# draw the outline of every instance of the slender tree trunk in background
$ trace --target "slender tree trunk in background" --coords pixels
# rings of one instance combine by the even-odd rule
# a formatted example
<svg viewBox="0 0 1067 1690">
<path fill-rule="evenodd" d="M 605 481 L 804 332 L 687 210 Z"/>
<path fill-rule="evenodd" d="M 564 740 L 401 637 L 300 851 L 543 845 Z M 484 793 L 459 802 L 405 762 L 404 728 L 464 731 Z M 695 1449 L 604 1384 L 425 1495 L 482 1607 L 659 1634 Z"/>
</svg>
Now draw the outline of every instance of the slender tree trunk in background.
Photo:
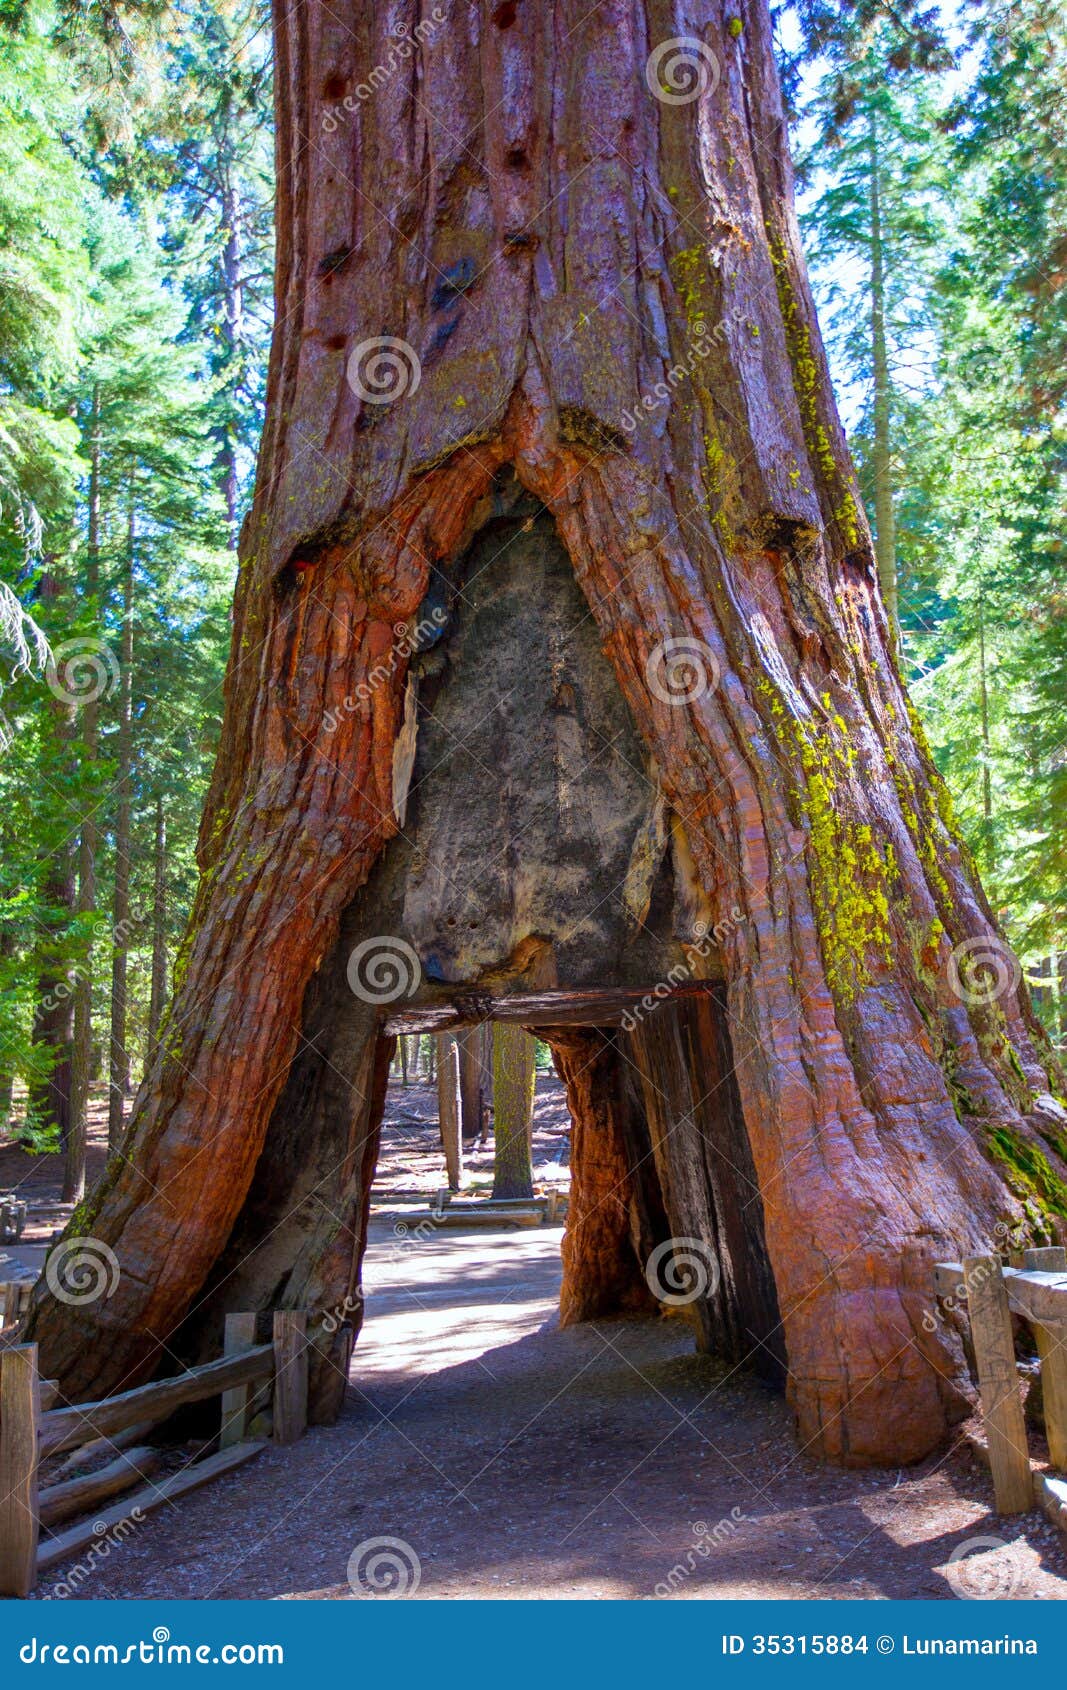
<svg viewBox="0 0 1067 1690">
<path fill-rule="evenodd" d="M 430 1084 L 434 1083 L 437 1077 L 438 1068 L 437 1057 L 437 1040 L 432 1037 L 428 1041 L 428 1070 L 427 1077 Z"/>
<path fill-rule="evenodd" d="M 167 848 L 166 817 L 162 792 L 157 792 L 155 804 L 151 986 L 148 1023 L 148 1047 L 150 1053 L 154 1048 L 165 1009 L 167 981 Z"/>
<path fill-rule="evenodd" d="M 892 476 L 891 432 L 891 387 L 886 337 L 885 259 L 881 215 L 881 167 L 876 120 L 872 114 L 869 141 L 870 170 L 869 183 L 869 204 L 871 235 L 871 313 L 874 435 L 872 449 L 875 514 L 875 550 L 879 579 L 890 628 L 895 638 L 899 638 L 898 583 Z"/>
<path fill-rule="evenodd" d="M 11 1116 L 15 1075 L 5 1049 L 0 1049 L 0 1133 L 8 1126 Z M 16 955 L 16 942 L 15 933 L 10 922 L 5 921 L 0 924 L 0 959 L 5 965 Z M 0 860 L 8 861 L 7 835 L 0 831 Z"/>
<path fill-rule="evenodd" d="M 71 1124 L 64 1167 L 62 1194 L 64 1202 L 80 1203 L 85 1190 L 88 1117 L 92 1064 L 92 945 L 90 941 L 76 975 L 74 999 L 71 1098 Z M 98 386 L 94 385 L 89 440 L 89 472 L 86 553 L 84 582 L 85 600 L 98 618 L 100 585 L 100 402 Z M 77 908 L 88 927 L 96 911 L 96 856 L 99 844 L 99 829 L 96 819 L 96 789 L 83 795 L 84 812 L 79 834 Z M 87 767 L 94 769 L 99 749 L 99 700 L 94 691 L 81 708 L 81 735 Z"/>
<path fill-rule="evenodd" d="M 177 964 L 173 1012 L 140 1094 L 124 1156 L 79 1222 L 119 1255 L 123 1275 L 108 1302 L 75 1308 L 38 1286 L 29 1325 L 45 1373 L 82 1401 L 152 1372 L 172 1335 L 211 1348 L 203 1293 L 220 1282 L 231 1238 L 262 1239 L 263 1192 L 280 1219 L 293 1209 L 292 1114 L 303 1096 L 330 1195 L 312 1248 L 304 1230 L 217 1292 L 310 1310 L 315 1379 L 337 1378 L 338 1352 L 321 1316 L 343 1297 L 361 1250 L 387 1051 L 376 1012 L 345 988 L 347 917 L 397 828 L 394 751 L 409 718 L 409 649 L 395 629 L 415 627 L 438 580 L 492 518 L 499 477 L 512 476 L 553 517 L 688 864 L 687 889 L 714 932 L 742 1123 L 759 1187 L 799 1433 L 808 1453 L 853 1462 L 914 1460 L 935 1446 L 969 1401 L 958 1319 L 930 1320 L 933 1264 L 987 1248 L 1001 1222 L 1040 1243 L 1062 1235 L 1067 1193 L 1056 1092 L 1065 1085 L 1013 968 L 900 678 L 801 257 L 769 12 L 762 0 L 688 8 L 693 97 L 665 100 L 664 57 L 677 49 L 675 16 L 640 0 L 501 7 L 472 26 L 468 4 L 445 0 L 433 40 L 418 41 L 415 0 L 297 1 L 276 11 L 278 306 L 254 509 L 245 528 L 221 746 L 200 836 L 201 886 Z M 300 1029 L 345 1001 L 344 1077 L 309 1056 Z M 410 70 L 356 97 L 402 25 L 414 42 Z M 378 404 L 365 344 L 388 336 L 397 375 L 392 403 Z M 1005 961 L 997 995 L 968 989 L 975 953 Z M 679 640 L 698 673 L 668 685 Z"/>
<path fill-rule="evenodd" d="M 533 1038 L 520 1027 L 507 1023 L 495 1023 L 493 1030 L 494 1164 L 493 1198 L 520 1198 L 533 1196 L 531 1132 L 535 1079 Z"/>
<path fill-rule="evenodd" d="M 224 168 L 222 200 L 223 230 L 222 270 L 224 302 L 223 332 L 231 359 L 236 355 L 243 336 L 243 282 L 239 196 L 228 163 Z M 239 533 L 239 482 L 236 439 L 231 419 L 226 425 L 221 452 L 223 492 L 227 519 L 227 546 L 236 552 Z"/>
<path fill-rule="evenodd" d="M 398 1041 L 401 1076 L 402 1086 L 407 1087 L 409 1083 L 409 1062 L 407 1036 L 401 1036 Z"/>
<path fill-rule="evenodd" d="M 984 872 L 989 876 L 995 868 L 991 774 L 991 746 L 984 608 L 984 597 L 980 592 L 978 604 L 979 660 L 979 689 L 982 744 L 982 802 L 983 806 L 982 851 Z"/>
<path fill-rule="evenodd" d="M 130 1080 L 130 1058 L 127 1046 L 127 986 L 130 906 L 130 853 L 132 842 L 132 685 L 136 527 L 135 482 L 130 478 L 126 567 L 124 575 L 118 743 L 117 752 L 114 890 L 112 912 L 112 959 L 110 1013 L 108 1141 L 111 1151 L 118 1148 L 124 1135 L 124 1106 Z"/>
<path fill-rule="evenodd" d="M 445 1158 L 448 1189 L 454 1191 L 462 1189 L 464 1181 L 459 1058 L 456 1042 L 448 1033 L 436 1037 L 438 1057 L 437 1066 L 437 1080 L 440 1129 Z"/>
<path fill-rule="evenodd" d="M 43 923 L 44 937 L 37 942 L 41 963 L 37 982 L 38 998 L 33 1027 L 34 1042 L 44 1047 L 51 1067 L 30 1085 L 28 1101 L 39 1126 L 57 1131 L 61 1150 L 65 1152 L 70 1133 L 71 1111 L 71 1045 L 73 1025 L 73 989 L 71 964 L 65 959 L 68 923 L 75 904 L 72 850 L 65 844 L 51 853 L 48 873 L 40 891 L 51 912 Z"/>
<path fill-rule="evenodd" d="M 468 1147 L 480 1137 L 483 1124 L 483 1101 L 485 1079 L 481 1055 L 482 1047 L 482 1026 L 459 1030 L 457 1036 L 462 1106 L 462 1131 L 464 1143 Z"/>
<path fill-rule="evenodd" d="M 39 965 L 33 1031 L 34 1043 L 44 1048 L 47 1071 L 32 1079 L 27 1100 L 39 1126 L 57 1132 L 61 1150 L 65 1153 L 71 1126 L 71 1071 L 73 1016 L 73 967 L 68 959 L 70 922 L 75 910 L 74 859 L 70 840 L 60 837 L 53 848 L 45 852 L 41 895 L 48 908 L 35 949 Z M 62 697 L 63 675 L 48 698 L 49 714 L 61 765 L 70 758 L 75 729 L 74 707 Z M 65 583 L 49 570 L 44 573 L 39 590 L 41 602 L 56 607 L 64 595 Z"/>
</svg>

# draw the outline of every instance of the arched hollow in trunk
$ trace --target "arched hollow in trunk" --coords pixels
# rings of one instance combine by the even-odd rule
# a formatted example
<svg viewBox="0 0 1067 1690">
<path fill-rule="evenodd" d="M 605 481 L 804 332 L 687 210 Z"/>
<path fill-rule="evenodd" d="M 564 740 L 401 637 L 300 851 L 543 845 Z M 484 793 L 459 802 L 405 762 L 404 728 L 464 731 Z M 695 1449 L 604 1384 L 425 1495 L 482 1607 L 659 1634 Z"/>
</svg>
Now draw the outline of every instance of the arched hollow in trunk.
<svg viewBox="0 0 1067 1690">
<path fill-rule="evenodd" d="M 122 1279 L 110 1301 L 82 1308 L 40 1291 L 33 1320 L 46 1370 L 81 1397 L 151 1368 L 182 1321 L 189 1334 L 252 1269 L 235 1258 L 274 1167 L 307 1182 L 305 1221 L 276 1231 L 270 1297 L 311 1302 L 321 1318 L 349 1295 L 377 1073 L 370 1034 L 331 1012 L 349 942 L 390 932 L 365 896 L 404 844 L 419 629 L 476 534 L 490 536 L 513 480 L 554 521 L 660 805 L 649 814 L 645 850 L 655 857 L 662 828 L 693 927 L 664 933 L 690 970 L 708 960 L 721 975 L 738 1101 L 759 1192 L 793 1398 L 805 1447 L 844 1461 L 913 1459 L 935 1444 L 960 1406 L 964 1372 L 957 1334 L 933 1315 L 931 1269 L 937 1257 L 988 1247 L 1003 1227 L 1036 1241 L 1062 1236 L 1067 1209 L 1063 1085 L 978 883 L 897 671 L 798 246 L 769 17 L 762 0 L 697 4 L 681 44 L 642 0 L 520 7 L 506 30 L 464 0 L 441 0 L 439 25 L 376 0 L 354 20 L 317 0 L 297 0 L 277 18 L 279 307 L 255 504 L 243 535 L 223 740 L 200 843 L 204 871 L 168 1025 L 141 1091 L 123 1152 L 73 1226 L 116 1250 Z M 341 1117 L 349 1134 L 348 1184 L 314 1220 L 315 1160 Z M 502 967 L 512 991 L 565 946 L 538 917 Z M 446 984 L 452 953 L 447 929 L 431 949 Z M 694 76 L 676 84 L 666 62 L 682 46 Z M 407 21 L 413 50 L 393 63 L 397 21 Z M 380 403 L 383 357 L 398 371 L 390 403 Z"/>
</svg>

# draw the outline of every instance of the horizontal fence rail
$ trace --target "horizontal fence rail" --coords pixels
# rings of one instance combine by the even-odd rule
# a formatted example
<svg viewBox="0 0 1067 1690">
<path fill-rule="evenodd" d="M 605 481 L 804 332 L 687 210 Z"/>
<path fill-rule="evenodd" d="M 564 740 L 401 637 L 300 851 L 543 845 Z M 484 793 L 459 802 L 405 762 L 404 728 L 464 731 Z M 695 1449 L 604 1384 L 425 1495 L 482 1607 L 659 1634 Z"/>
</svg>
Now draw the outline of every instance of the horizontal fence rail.
<svg viewBox="0 0 1067 1690">
<path fill-rule="evenodd" d="M 266 1444 L 246 1437 L 250 1405 L 271 1390 L 274 1442 L 290 1445 L 307 1429 L 307 1311 L 274 1311 L 272 1344 L 255 1344 L 256 1315 L 248 1312 L 226 1316 L 224 1356 L 181 1373 L 92 1403 L 53 1407 L 58 1390 L 56 1382 L 39 1378 L 36 1344 L 14 1345 L 0 1350 L 0 1597 L 29 1595 L 44 1571 L 68 1562 L 102 1534 L 177 1499 L 257 1455 Z M 141 1440 L 182 1406 L 221 1397 L 221 1422 L 217 1453 L 156 1479 L 164 1460 L 161 1452 Z M 95 1471 L 65 1476 L 73 1461 L 70 1455 L 42 1489 L 40 1481 L 42 1464 L 76 1449 L 75 1466 L 109 1453 L 115 1458 Z M 41 1531 L 93 1509 L 117 1494 L 123 1500 L 42 1541 Z M 129 1491 L 139 1480 L 150 1482 L 134 1494 Z"/>
</svg>

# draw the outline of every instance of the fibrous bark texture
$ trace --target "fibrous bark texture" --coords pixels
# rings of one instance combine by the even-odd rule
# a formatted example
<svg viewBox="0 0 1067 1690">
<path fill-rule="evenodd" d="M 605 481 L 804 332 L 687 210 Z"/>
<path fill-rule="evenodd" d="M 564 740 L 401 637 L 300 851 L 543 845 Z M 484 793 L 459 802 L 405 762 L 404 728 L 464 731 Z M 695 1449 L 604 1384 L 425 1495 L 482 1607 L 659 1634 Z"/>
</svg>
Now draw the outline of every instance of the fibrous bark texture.
<svg viewBox="0 0 1067 1690">
<path fill-rule="evenodd" d="M 222 744 L 201 838 L 203 878 L 168 1020 L 121 1155 L 77 1225 L 117 1251 L 122 1279 L 111 1300 L 80 1308 L 41 1294 L 33 1321 L 45 1371 L 83 1398 L 150 1367 L 210 1281 L 216 1309 L 229 1272 L 256 1301 L 332 1307 L 358 1268 L 373 1108 L 372 1016 L 338 1018 L 347 946 L 387 931 L 359 889 L 400 871 L 409 819 L 424 812 L 423 705 L 409 685 L 422 636 L 478 532 L 487 538 L 515 483 L 556 528 L 627 718 L 648 809 L 642 835 L 591 843 L 597 869 L 622 855 L 625 915 L 640 943 L 667 834 L 675 884 L 665 939 L 722 984 L 733 1086 L 759 1192 L 792 1396 L 805 1448 L 846 1461 L 914 1459 L 961 1409 L 962 1357 L 956 1333 L 931 1317 L 933 1262 L 990 1245 L 1000 1225 L 1037 1240 L 1060 1236 L 1067 1207 L 1064 1124 L 1054 1073 L 901 686 L 799 251 L 782 110 L 764 0 L 698 0 L 685 14 L 640 0 L 499 6 L 444 0 L 423 18 L 413 3 L 298 0 L 277 9 L 278 316 L 255 506 L 244 528 Z M 412 934 L 440 898 L 417 856 L 392 908 L 420 913 L 407 938 L 441 991 L 552 968 L 559 983 L 589 983 L 548 898 L 512 865 L 495 880 L 491 945 L 443 924 L 429 955 Z M 587 706 L 560 692 L 562 768 Z M 740 1240 L 744 1223 L 703 1197 L 707 1221 Z M 504 860 L 518 838 L 503 804 L 497 813 Z M 298 1185 L 299 1220 L 280 1195 L 288 1179 Z M 594 920 L 589 944 L 602 956 L 612 945 Z M 502 955 L 504 888 L 514 915 Z M 338 1173 L 337 1121 L 351 1146 Z"/>
</svg>

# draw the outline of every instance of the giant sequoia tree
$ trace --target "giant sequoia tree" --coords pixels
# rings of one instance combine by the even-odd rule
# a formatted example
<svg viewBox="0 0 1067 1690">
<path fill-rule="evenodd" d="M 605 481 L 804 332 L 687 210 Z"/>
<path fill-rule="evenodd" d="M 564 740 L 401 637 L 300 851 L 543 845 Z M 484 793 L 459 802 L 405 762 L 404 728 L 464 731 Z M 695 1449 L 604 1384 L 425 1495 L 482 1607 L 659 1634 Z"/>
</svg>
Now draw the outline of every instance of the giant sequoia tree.
<svg viewBox="0 0 1067 1690">
<path fill-rule="evenodd" d="M 111 1299 L 81 1304 L 41 1290 L 32 1319 L 44 1366 L 77 1398 L 113 1388 L 215 1333 L 224 1308 L 353 1305 L 391 1039 L 381 1034 L 382 984 L 359 974 L 387 939 L 413 996 L 472 1021 L 510 993 L 560 992 L 558 1023 L 575 988 L 708 981 L 708 994 L 657 1035 L 661 1004 L 557 1044 L 579 1126 L 564 1309 L 646 1306 L 640 1256 L 672 1234 L 710 1228 L 726 1267 L 702 1341 L 783 1356 L 803 1438 L 824 1455 L 853 1460 L 916 1457 L 961 1409 L 962 1355 L 954 1329 L 929 1316 L 935 1259 L 990 1242 L 999 1223 L 1032 1237 L 1060 1236 L 1067 1189 L 1058 1083 L 902 689 L 798 246 L 783 115 L 764 0 L 701 0 L 684 10 L 645 0 L 335 5 L 299 0 L 276 8 L 278 318 L 255 503 L 243 530 L 223 741 L 201 833 L 202 883 L 163 1033 L 121 1153 L 72 1229 L 112 1248 L 121 1272 Z M 351 1332 L 313 1321 L 319 1411 L 336 1401 Z M 629 1275 L 604 1263 L 632 1246 Z"/>
</svg>

